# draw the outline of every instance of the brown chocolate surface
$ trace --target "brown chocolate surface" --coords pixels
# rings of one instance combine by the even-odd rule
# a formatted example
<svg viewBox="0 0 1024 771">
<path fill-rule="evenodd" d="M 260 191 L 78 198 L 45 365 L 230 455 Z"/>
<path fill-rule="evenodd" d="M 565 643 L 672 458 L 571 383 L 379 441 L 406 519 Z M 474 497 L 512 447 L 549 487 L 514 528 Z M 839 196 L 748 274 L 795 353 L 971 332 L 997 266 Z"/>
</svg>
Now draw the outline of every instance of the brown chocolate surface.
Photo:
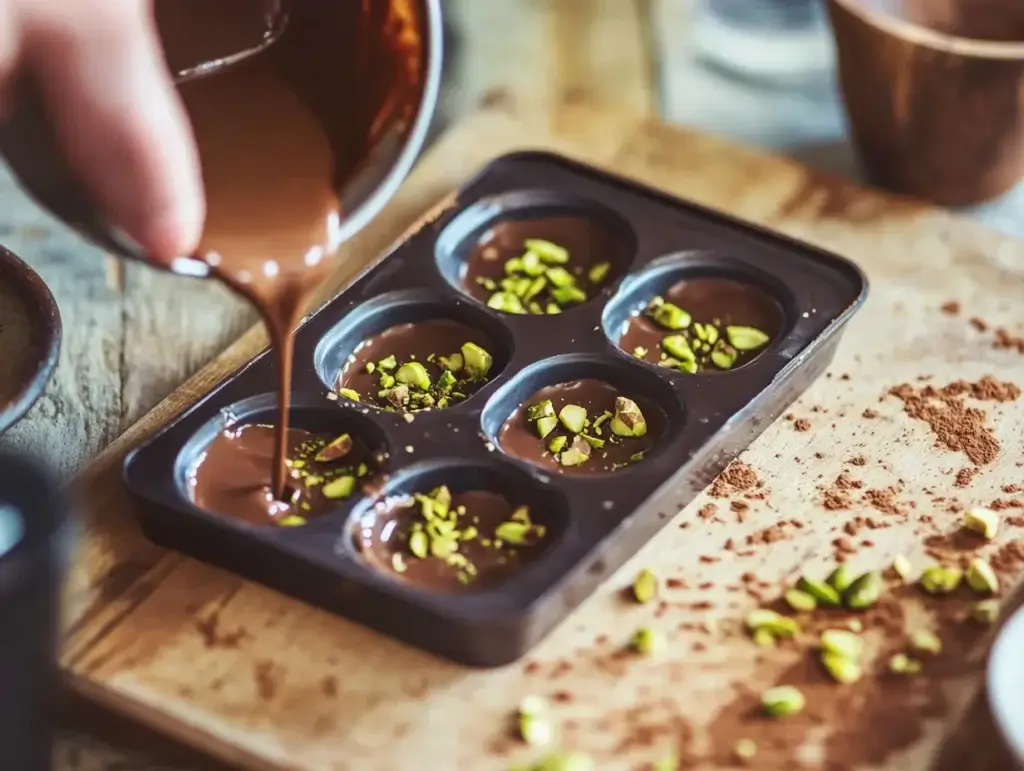
<svg viewBox="0 0 1024 771">
<path fill-rule="evenodd" d="M 393 355 L 399 364 L 411 361 L 420 362 L 426 369 L 432 383 L 437 383 L 444 369 L 437 357 L 447 357 L 460 352 L 462 345 L 468 342 L 475 343 L 493 356 L 495 349 L 493 342 L 480 330 L 458 322 L 447 320 L 436 320 L 424 322 L 406 323 L 393 326 L 363 342 L 348 359 L 338 378 L 337 387 L 356 391 L 360 397 L 360 402 L 389 410 L 395 409 L 395 405 L 382 396 L 382 376 L 390 373 L 377 366 L 379 362 Z M 487 380 L 472 380 L 459 373 L 457 391 L 453 388 L 446 406 L 463 401 L 486 384 Z M 438 408 L 438 403 L 428 404 L 422 402 L 402 408 L 410 412 L 430 408 Z M 498 373 L 493 367 L 487 378 L 492 378 Z M 374 364 L 373 373 L 367 372 L 367 364 Z"/>
<path fill-rule="evenodd" d="M 467 255 L 463 271 L 463 282 L 466 289 L 472 296 L 485 303 L 495 292 L 481 284 L 488 281 L 499 282 L 506 277 L 505 265 L 508 260 L 522 255 L 526 250 L 525 243 L 529 238 L 549 241 L 568 250 L 571 259 L 563 266 L 576 277 L 578 287 L 586 292 L 588 301 L 597 295 L 601 288 L 610 284 L 627 271 L 632 257 L 627 244 L 621 237 L 595 220 L 581 216 L 550 217 L 501 221 L 486 231 Z M 589 268 L 605 262 L 610 265 L 607 275 L 595 284 L 588 277 Z M 543 308 L 551 299 L 550 292 L 546 289 L 534 298 Z"/>
<path fill-rule="evenodd" d="M 183 83 L 179 88 L 197 139 L 207 199 L 207 220 L 195 256 L 209 264 L 218 278 L 254 303 L 266 323 L 280 366 L 280 407 L 273 461 L 273 490 L 278 497 L 284 495 L 292 360 L 292 334 L 312 294 L 330 271 L 329 262 L 339 247 L 339 227 L 344 215 L 338 192 L 367 159 L 378 133 L 413 118 L 419 102 L 421 36 L 390 2 L 343 3 L 294 0 L 288 4 L 287 30 L 263 54 L 208 77 Z M 187 62 L 209 57 L 212 49 L 254 37 L 254 15 L 221 5 L 218 25 L 204 24 L 211 12 L 207 3 L 168 2 L 159 10 L 168 62 Z"/>
<path fill-rule="evenodd" d="M 677 282 L 663 295 L 664 299 L 689 313 L 693 322 L 716 325 L 724 338 L 725 326 L 745 326 L 757 328 L 774 340 L 782 329 L 783 316 L 779 303 L 764 291 L 745 283 L 719 278 L 701 278 Z M 638 348 L 646 352 L 640 358 L 651 363 L 662 361 L 662 340 L 669 335 L 683 334 L 689 339 L 694 333 L 693 325 L 683 330 L 668 330 L 658 324 L 643 310 L 628 320 L 618 343 L 620 349 L 634 356 Z M 769 346 L 771 342 L 753 351 L 737 351 L 733 369 L 751 361 Z M 710 361 L 700 360 L 699 371 L 719 371 Z"/>
<path fill-rule="evenodd" d="M 291 428 L 286 433 L 287 461 L 286 500 L 279 500 L 272 494 L 271 475 L 276 439 L 275 427 L 259 424 L 228 427 L 220 432 L 189 471 L 188 484 L 193 502 L 204 510 L 257 525 L 301 526 L 304 520 L 324 514 L 360 494 L 362 485 L 376 467 L 370 450 L 357 440 L 353 441 L 351 451 L 331 462 L 317 462 L 314 457 L 336 437 L 315 435 L 303 430 Z M 344 477 L 355 477 L 354 487 L 349 495 L 334 498 L 330 483 Z"/>
<path fill-rule="evenodd" d="M 505 453 L 555 472 L 576 475 L 583 475 L 615 471 L 642 460 L 638 455 L 650 451 L 664 434 L 667 427 L 667 417 L 662 409 L 650 401 L 623 392 L 600 380 L 586 379 L 567 382 L 543 388 L 528 399 L 506 420 L 499 433 L 498 444 Z M 572 436 L 561 426 L 542 440 L 528 417 L 529 407 L 550 399 L 557 414 L 566 405 L 576 405 L 585 408 L 591 421 L 606 412 L 614 412 L 617 396 L 624 396 L 636 402 L 648 424 L 647 433 L 642 437 L 625 438 L 614 436 L 607 421 L 598 429 L 588 428 L 586 432 L 606 442 L 603 448 L 593 448 L 589 461 L 576 466 L 563 466 L 548 449 L 548 442 L 556 435 Z"/>
<path fill-rule="evenodd" d="M 552 540 L 553 532 L 542 512 L 530 512 L 531 522 L 543 527 L 543 534 L 532 538 L 529 545 L 513 546 L 495 538 L 495 528 L 509 521 L 516 508 L 505 497 L 489 491 L 474 490 L 452 493 L 451 508 L 464 507 L 464 513 L 457 515 L 457 528 L 464 533 L 469 526 L 477 530 L 474 537 L 459 541 L 459 552 L 473 568 L 449 564 L 443 559 L 428 554 L 427 558 L 417 558 L 410 549 L 410 536 L 416 524 L 422 526 L 425 522 L 421 513 L 421 503 L 412 496 L 402 496 L 385 500 L 369 512 L 360 523 L 356 533 L 356 547 L 372 567 L 422 588 L 440 592 L 460 592 L 476 590 L 499 583 L 539 556 Z"/>
</svg>

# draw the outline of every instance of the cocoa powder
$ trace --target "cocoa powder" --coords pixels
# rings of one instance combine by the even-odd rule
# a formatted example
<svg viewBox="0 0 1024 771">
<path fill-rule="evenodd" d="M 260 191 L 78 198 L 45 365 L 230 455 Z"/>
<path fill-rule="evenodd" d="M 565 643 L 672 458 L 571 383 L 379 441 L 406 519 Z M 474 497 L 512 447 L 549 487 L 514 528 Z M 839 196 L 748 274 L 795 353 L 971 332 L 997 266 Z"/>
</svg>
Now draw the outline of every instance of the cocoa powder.
<svg viewBox="0 0 1024 771">
<path fill-rule="evenodd" d="M 732 461 L 715 479 L 709 492 L 712 497 L 721 498 L 726 498 L 738 493 L 751 493 L 762 487 L 763 483 L 754 471 L 746 464 L 740 461 Z"/>
</svg>

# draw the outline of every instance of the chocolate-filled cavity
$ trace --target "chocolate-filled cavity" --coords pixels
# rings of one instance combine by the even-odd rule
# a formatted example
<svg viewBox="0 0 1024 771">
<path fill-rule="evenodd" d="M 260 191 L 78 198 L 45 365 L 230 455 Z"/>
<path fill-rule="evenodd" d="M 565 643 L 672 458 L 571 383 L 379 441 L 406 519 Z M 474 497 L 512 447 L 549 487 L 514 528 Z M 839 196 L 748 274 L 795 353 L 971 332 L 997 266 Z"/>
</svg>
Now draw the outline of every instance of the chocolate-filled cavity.
<svg viewBox="0 0 1024 771">
<path fill-rule="evenodd" d="M 200 509 L 255 525 L 289 527 L 304 526 L 309 519 L 325 514 L 361 494 L 362 488 L 376 472 L 377 464 L 372 452 L 362 441 L 348 433 L 335 435 L 317 434 L 298 428 L 290 428 L 287 433 L 286 476 L 285 494 L 279 501 L 273 493 L 271 476 L 276 438 L 276 428 L 266 424 L 250 423 L 225 427 L 215 437 L 188 470 L 186 482 L 191 499 Z"/>
<path fill-rule="evenodd" d="M 552 214 L 548 216 L 503 219 L 492 223 L 467 246 L 461 271 L 462 286 L 470 295 L 497 311 L 516 314 L 556 314 L 590 301 L 618 279 L 628 268 L 631 256 L 630 244 L 616 232 L 593 218 L 580 214 Z"/>
<path fill-rule="evenodd" d="M 498 443 L 506 454 L 554 471 L 569 474 L 588 474 L 614 472 L 642 461 L 665 434 L 668 421 L 666 414 L 659 406 L 645 397 L 627 393 L 605 381 L 596 379 L 579 379 L 548 386 L 537 391 L 511 414 L 498 433 Z"/>
<path fill-rule="evenodd" d="M 769 347 L 782 329 L 784 317 L 780 304 L 769 294 L 756 286 L 729 278 L 708 276 L 688 278 L 671 285 L 663 294 L 652 297 L 643 308 L 625 322 L 618 344 L 622 350 L 643 361 L 690 374 L 705 371 L 728 371 L 748 363 Z"/>
<path fill-rule="evenodd" d="M 395 325 L 365 340 L 348 358 L 337 380 L 336 390 L 342 397 L 385 410 L 410 413 L 430 409 L 444 409 L 466 400 L 500 371 L 495 362 L 493 341 L 481 330 L 456 321 L 441 319 L 423 322 L 411 322 Z"/>
<path fill-rule="evenodd" d="M 550 512 L 518 502 L 514 503 L 502 494 L 486 490 L 455 491 L 444 485 L 423 492 L 386 498 L 358 520 L 355 536 L 356 549 L 373 568 L 423 589 L 445 593 L 479 590 L 507 579 L 542 554 L 555 536 Z"/>
</svg>

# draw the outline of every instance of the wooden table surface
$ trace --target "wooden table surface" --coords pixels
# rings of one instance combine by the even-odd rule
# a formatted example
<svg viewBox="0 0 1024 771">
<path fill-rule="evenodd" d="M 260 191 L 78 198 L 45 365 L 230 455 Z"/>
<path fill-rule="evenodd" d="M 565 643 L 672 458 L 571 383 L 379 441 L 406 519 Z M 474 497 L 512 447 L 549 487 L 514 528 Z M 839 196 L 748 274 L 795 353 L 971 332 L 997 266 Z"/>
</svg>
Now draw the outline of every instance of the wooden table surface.
<svg viewBox="0 0 1024 771">
<path fill-rule="evenodd" d="M 116 262 L 88 247 L 36 209 L 5 179 L 0 185 L 0 240 L 37 267 L 56 294 L 65 322 L 65 343 L 58 375 L 29 418 L 4 437 L 2 444 L 43 454 L 69 476 L 252 324 L 252 311 L 214 285 L 162 275 L 144 267 Z M 511 112 L 540 115 L 552 105 L 575 99 L 607 100 L 639 115 L 654 114 L 673 89 L 661 79 L 661 51 L 672 46 L 676 32 L 663 21 L 674 17 L 677 0 L 448 0 L 446 6 L 456 40 L 442 112 L 450 121 L 480 103 L 501 103 Z M 87 706 L 70 701 L 57 768 L 105 771 L 141 769 L 204 769 L 218 766 Z M 1006 769 L 1009 763 L 982 708 L 977 709 L 940 761 L 944 768 Z"/>
</svg>

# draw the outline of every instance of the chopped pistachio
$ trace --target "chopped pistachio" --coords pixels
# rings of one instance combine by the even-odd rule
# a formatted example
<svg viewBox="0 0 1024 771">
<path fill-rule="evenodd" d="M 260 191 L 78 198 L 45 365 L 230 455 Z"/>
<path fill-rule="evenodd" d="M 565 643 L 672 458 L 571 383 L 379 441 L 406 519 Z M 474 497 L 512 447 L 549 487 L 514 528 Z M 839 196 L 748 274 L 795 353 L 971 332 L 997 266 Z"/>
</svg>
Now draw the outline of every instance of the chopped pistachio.
<svg viewBox="0 0 1024 771">
<path fill-rule="evenodd" d="M 464 360 L 464 369 L 469 376 L 476 379 L 481 379 L 487 377 L 493 365 L 493 358 L 490 353 L 475 343 L 467 342 L 461 346 L 461 354 Z"/>
<path fill-rule="evenodd" d="M 341 388 L 337 391 L 339 395 L 351 401 L 360 402 L 360 396 L 358 392 L 352 389 L 346 388 Z"/>
<path fill-rule="evenodd" d="M 723 370 L 727 370 L 732 368 L 736 360 L 736 356 L 724 349 L 716 349 L 711 353 L 710 358 L 713 364 L 718 368 Z"/>
<path fill-rule="evenodd" d="M 642 627 L 634 633 L 632 640 L 632 647 L 639 653 L 646 656 L 653 655 L 659 652 L 666 647 L 667 642 L 664 636 L 660 631 L 647 627 Z"/>
<path fill-rule="evenodd" d="M 436 385 L 437 390 L 442 393 L 445 393 L 451 390 L 457 383 L 457 379 L 451 370 L 445 369 L 438 378 Z"/>
<path fill-rule="evenodd" d="M 620 396 L 615 398 L 615 412 L 611 422 L 611 429 L 614 434 L 625 437 L 643 437 L 647 432 L 647 423 L 636 402 Z"/>
<path fill-rule="evenodd" d="M 858 634 L 862 632 L 864 627 L 863 623 L 859 619 L 853 618 L 854 619 L 849 619 L 846 623 L 848 629 L 853 632 Z"/>
<path fill-rule="evenodd" d="M 761 700 L 764 711 L 771 717 L 783 717 L 799 713 L 805 707 L 805 698 L 799 690 L 792 686 L 778 686 L 766 690 L 762 695 Z"/>
<path fill-rule="evenodd" d="M 462 370 L 464 365 L 464 361 L 461 353 L 454 353 L 449 356 L 444 356 L 438 357 L 438 362 L 443 368 L 452 372 L 458 372 Z"/>
<path fill-rule="evenodd" d="M 551 291 L 551 296 L 554 301 L 563 306 L 575 303 L 582 303 L 587 300 L 587 296 L 585 292 L 577 287 L 560 287 Z"/>
<path fill-rule="evenodd" d="M 404 407 L 409 400 L 410 392 L 409 388 L 406 384 L 401 384 L 380 393 L 379 395 L 395 407 Z"/>
<path fill-rule="evenodd" d="M 909 582 L 910 576 L 912 572 L 912 566 L 908 558 L 901 554 L 897 554 L 893 559 L 892 567 L 897 576 L 905 583 Z"/>
<path fill-rule="evenodd" d="M 971 562 L 965 575 L 965 580 L 971 589 L 980 594 L 996 594 L 999 590 L 999 579 L 994 570 L 988 562 L 977 557 Z"/>
<path fill-rule="evenodd" d="M 543 697 L 533 695 L 525 697 L 520 703 L 517 711 L 519 715 L 542 715 L 548 713 L 548 703 Z"/>
<path fill-rule="evenodd" d="M 527 543 L 527 538 L 530 528 L 528 524 L 512 521 L 508 521 L 498 525 L 495 530 L 495 537 L 504 542 L 514 545 L 523 545 Z"/>
<path fill-rule="evenodd" d="M 409 362 L 400 366 L 395 375 L 396 380 L 400 383 L 411 386 L 414 386 L 424 391 L 429 390 L 431 383 L 430 377 L 424 365 L 418 362 Z"/>
<path fill-rule="evenodd" d="M 398 363 L 395 355 L 390 355 L 379 361 L 378 360 L 377 366 L 381 369 L 389 371 L 398 368 Z"/>
<path fill-rule="evenodd" d="M 545 438 L 558 427 L 559 421 L 557 417 L 553 416 L 539 418 L 535 423 L 535 427 L 538 434 L 542 439 Z"/>
<path fill-rule="evenodd" d="M 430 554 L 439 559 L 447 559 L 456 553 L 458 549 L 458 544 L 454 536 L 438 536 L 431 539 L 430 544 Z"/>
<path fill-rule="evenodd" d="M 528 251 L 519 258 L 520 262 L 519 267 L 522 272 L 531 277 L 540 277 L 545 270 L 545 266 L 536 253 Z"/>
<path fill-rule="evenodd" d="M 642 359 L 648 354 L 648 349 L 642 346 L 636 346 L 633 350 L 633 356 L 637 358 Z"/>
<path fill-rule="evenodd" d="M 351 450 L 353 445 L 353 441 L 350 435 L 346 433 L 339 436 L 323 447 L 315 456 L 314 460 L 318 462 L 331 462 L 345 457 Z"/>
<path fill-rule="evenodd" d="M 365 366 L 365 370 L 367 374 L 373 374 L 377 367 L 374 362 L 367 362 Z"/>
<path fill-rule="evenodd" d="M 549 440 L 548 445 L 548 449 L 551 453 L 556 455 L 565 449 L 569 442 L 569 438 L 563 435 L 558 435 Z"/>
<path fill-rule="evenodd" d="M 650 771 L 679 771 L 679 762 L 677 757 L 671 754 L 670 756 L 659 759 L 652 764 Z"/>
<path fill-rule="evenodd" d="M 561 308 L 555 303 L 552 302 L 547 304 L 544 309 L 546 314 L 551 315 L 556 315 L 562 312 Z"/>
<path fill-rule="evenodd" d="M 564 466 L 575 466 L 580 465 L 588 460 L 592 452 L 591 446 L 581 436 L 575 436 L 568 449 L 564 450 L 559 457 L 559 462 Z"/>
<path fill-rule="evenodd" d="M 398 573 L 402 573 L 406 571 L 407 567 L 403 556 L 399 551 L 392 554 L 391 562 L 393 570 Z"/>
<path fill-rule="evenodd" d="M 496 282 L 492 279 L 488 277 L 476 277 L 476 283 L 487 291 L 492 292 L 496 290 L 497 286 Z"/>
<path fill-rule="evenodd" d="M 833 587 L 827 583 L 819 580 L 810 578 L 806 576 L 802 576 L 797 583 L 796 588 L 812 596 L 820 605 L 834 607 L 840 605 L 841 601 L 840 593 Z"/>
<path fill-rule="evenodd" d="M 531 281 L 526 290 L 524 300 L 531 301 L 541 293 L 546 288 L 548 281 L 544 276 L 538 276 Z M 543 308 L 538 304 L 531 303 L 530 308 L 532 313 L 539 314 L 543 312 Z"/>
<path fill-rule="evenodd" d="M 752 327 L 744 326 L 726 326 L 726 335 L 729 341 L 730 345 L 739 351 L 752 351 L 762 347 L 770 340 L 769 336 L 761 330 Z"/>
<path fill-rule="evenodd" d="M 763 627 L 755 630 L 752 635 L 753 642 L 760 647 L 765 647 L 769 648 L 775 646 L 776 639 L 769 629 Z"/>
<path fill-rule="evenodd" d="M 590 757 L 584 754 L 575 752 L 564 753 L 560 752 L 551 754 L 543 759 L 529 771 L 596 771 L 596 765 Z"/>
<path fill-rule="evenodd" d="M 881 573 L 877 571 L 870 571 L 857 578 L 843 594 L 844 605 L 849 608 L 855 610 L 863 610 L 875 604 L 881 595 L 883 584 Z"/>
<path fill-rule="evenodd" d="M 509 292 L 498 292 L 491 295 L 487 302 L 488 307 L 502 312 L 514 314 L 524 314 L 525 310 L 520 299 L 516 294 Z"/>
<path fill-rule="evenodd" d="M 562 267 L 549 268 L 545 273 L 547 280 L 556 288 L 568 288 L 575 286 L 575 279 L 571 273 Z"/>
<path fill-rule="evenodd" d="M 425 559 L 429 551 L 429 540 L 426 534 L 421 530 L 411 533 L 409 540 L 409 549 L 413 555 L 421 559 Z"/>
<path fill-rule="evenodd" d="M 924 569 L 918 581 L 923 590 L 931 594 L 950 594 L 959 587 L 963 575 L 961 570 L 955 567 L 945 568 L 939 565 L 933 565 Z"/>
<path fill-rule="evenodd" d="M 659 584 L 658 580 L 654 573 L 648 569 L 644 569 L 639 572 L 634 580 L 632 587 L 633 594 L 637 602 L 644 604 L 649 602 L 657 596 Z"/>
<path fill-rule="evenodd" d="M 586 409 L 577 405 L 569 404 L 564 406 L 560 411 L 558 417 L 562 425 L 569 431 L 575 434 L 581 433 L 585 428 L 587 417 L 587 413 Z"/>
<path fill-rule="evenodd" d="M 660 304 L 649 308 L 649 314 L 657 324 L 668 330 L 677 331 L 689 327 L 692 320 L 691 315 L 674 304 L 662 301 Z"/>
<path fill-rule="evenodd" d="M 799 589 L 792 588 L 786 591 L 783 597 L 789 607 L 798 612 L 810 612 L 816 609 L 818 603 L 813 596 Z"/>
<path fill-rule="evenodd" d="M 604 281 L 611 269 L 611 264 L 608 262 L 602 262 L 594 265 L 588 270 L 588 278 L 592 284 L 598 284 Z"/>
<path fill-rule="evenodd" d="M 306 518 L 296 515 L 287 515 L 277 520 L 277 524 L 282 527 L 297 527 L 305 525 L 307 522 Z"/>
<path fill-rule="evenodd" d="M 761 630 L 766 630 L 776 638 L 795 636 L 799 630 L 799 624 L 793 619 L 782 615 L 768 609 L 757 609 L 747 614 L 745 621 L 747 628 L 754 632 Z"/>
<path fill-rule="evenodd" d="M 527 418 L 532 421 L 538 420 L 543 417 L 556 416 L 556 412 L 551 400 L 545 400 L 536 404 L 529 406 L 527 410 Z"/>
<path fill-rule="evenodd" d="M 857 659 L 862 655 L 864 648 L 864 642 L 859 636 L 850 631 L 838 629 L 828 629 L 821 633 L 821 646 L 824 651 L 848 658 Z"/>
<path fill-rule="evenodd" d="M 507 260 L 504 266 L 504 272 L 509 276 L 513 276 L 523 270 L 523 261 L 521 257 L 514 257 Z"/>
<path fill-rule="evenodd" d="M 382 372 L 380 376 L 380 385 L 382 389 L 389 389 L 396 385 L 396 381 L 395 377 L 391 375 L 386 372 Z"/>
<path fill-rule="evenodd" d="M 346 498 L 352 495 L 355 489 L 356 479 L 354 476 L 341 476 L 325 484 L 322 489 L 323 496 L 333 500 Z"/>
<path fill-rule="evenodd" d="M 998 600 L 992 599 L 978 601 L 973 607 L 971 613 L 971 618 L 978 623 L 986 625 L 992 625 L 998 618 L 1000 609 Z"/>
<path fill-rule="evenodd" d="M 844 684 L 849 684 L 859 681 L 862 675 L 862 668 L 859 662 L 853 659 L 827 651 L 821 655 L 822 665 L 837 682 Z"/>
<path fill-rule="evenodd" d="M 563 264 L 569 262 L 569 252 L 565 248 L 554 243 L 543 239 L 527 239 L 525 242 L 525 248 L 529 251 L 535 254 L 543 261 L 550 264 Z"/>
<path fill-rule="evenodd" d="M 601 439 L 597 437 L 583 433 L 579 435 L 581 436 L 590 444 L 592 448 L 597 449 L 603 449 L 606 444 L 605 440 Z"/>
<path fill-rule="evenodd" d="M 912 633 L 909 640 L 911 648 L 916 651 L 933 655 L 938 655 L 942 649 L 942 644 L 941 640 L 936 634 L 929 630 L 923 629 L 919 629 Z"/>
<path fill-rule="evenodd" d="M 521 714 L 519 718 L 519 732 L 523 741 L 532 746 L 547 746 L 552 743 L 554 736 L 554 729 L 550 720 L 545 715 Z"/>
<path fill-rule="evenodd" d="M 681 334 L 666 336 L 661 342 L 663 349 L 671 356 L 681 361 L 686 360 L 695 360 L 695 355 L 688 342 L 685 336 Z"/>
<path fill-rule="evenodd" d="M 963 527 L 977 533 L 988 540 L 995 538 L 999 527 L 1000 517 L 996 512 L 986 508 L 980 507 L 975 507 L 966 511 L 963 517 Z"/>
<path fill-rule="evenodd" d="M 742 762 L 746 762 L 755 758 L 758 750 L 757 745 L 752 739 L 745 738 L 737 741 L 733 750 L 735 757 Z"/>
<path fill-rule="evenodd" d="M 921 671 L 921 662 L 909 657 L 903 653 L 897 653 L 890 658 L 888 664 L 889 671 L 895 674 L 915 674 Z"/>
<path fill-rule="evenodd" d="M 854 581 L 856 577 L 849 565 L 844 563 L 836 567 L 829 575 L 826 579 L 826 582 L 840 593 L 845 592 Z"/>
</svg>

